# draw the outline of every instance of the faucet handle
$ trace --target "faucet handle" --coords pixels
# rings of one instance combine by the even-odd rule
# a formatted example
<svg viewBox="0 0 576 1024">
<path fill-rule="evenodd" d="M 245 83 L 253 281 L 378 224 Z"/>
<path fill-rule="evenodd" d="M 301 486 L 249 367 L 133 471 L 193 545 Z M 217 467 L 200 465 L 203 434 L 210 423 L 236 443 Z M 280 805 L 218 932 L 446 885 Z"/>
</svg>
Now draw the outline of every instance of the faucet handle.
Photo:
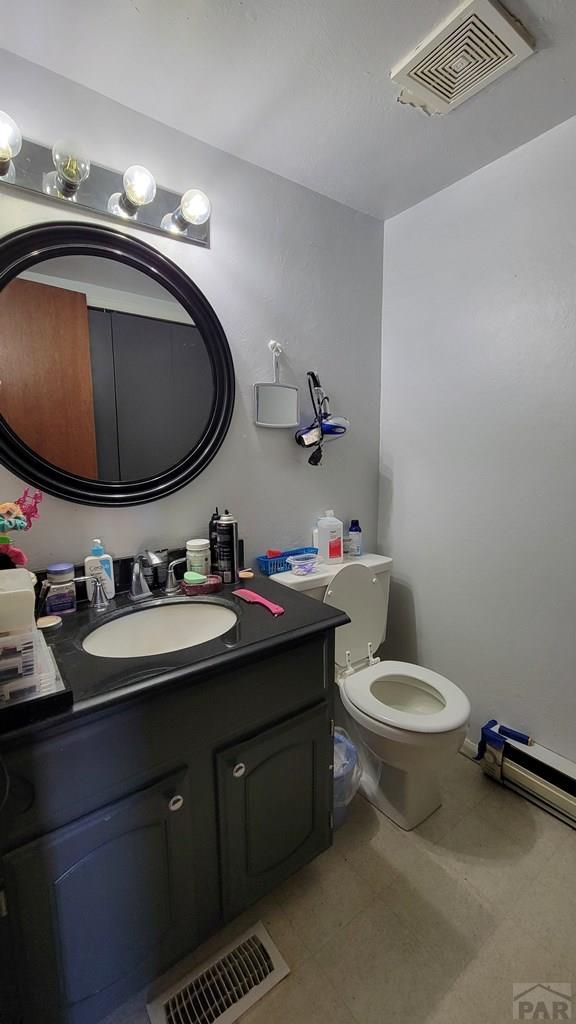
<svg viewBox="0 0 576 1024">
<path fill-rule="evenodd" d="M 174 560 L 169 564 L 166 583 L 164 591 L 165 596 L 175 596 L 181 593 L 180 586 L 175 573 L 175 567 L 186 562 L 187 560 L 185 556 Z"/>
<path fill-rule="evenodd" d="M 96 611 L 103 611 L 107 609 L 109 603 L 109 599 L 105 592 L 103 581 L 99 577 L 95 576 L 92 579 L 94 584 L 94 588 L 91 600 L 91 607 Z"/>
<path fill-rule="evenodd" d="M 91 607 L 97 611 L 105 610 L 109 604 L 109 600 L 105 592 L 102 580 L 98 577 L 93 575 L 74 577 L 74 583 L 83 582 L 91 582 L 93 585 L 93 592 L 90 601 Z"/>
</svg>

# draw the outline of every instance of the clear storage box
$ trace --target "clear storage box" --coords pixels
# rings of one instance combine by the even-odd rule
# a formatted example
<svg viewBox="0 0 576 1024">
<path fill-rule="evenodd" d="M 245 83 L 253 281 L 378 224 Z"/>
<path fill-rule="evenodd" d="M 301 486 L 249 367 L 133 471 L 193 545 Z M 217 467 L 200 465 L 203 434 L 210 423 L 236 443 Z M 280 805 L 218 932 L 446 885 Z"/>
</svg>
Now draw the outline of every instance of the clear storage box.
<svg viewBox="0 0 576 1024">
<path fill-rule="evenodd" d="M 0 637 L 0 706 L 12 701 L 25 699 L 53 692 L 56 679 L 56 666 L 45 639 L 39 630 L 35 629 L 25 633 L 14 635 L 7 634 Z"/>
</svg>

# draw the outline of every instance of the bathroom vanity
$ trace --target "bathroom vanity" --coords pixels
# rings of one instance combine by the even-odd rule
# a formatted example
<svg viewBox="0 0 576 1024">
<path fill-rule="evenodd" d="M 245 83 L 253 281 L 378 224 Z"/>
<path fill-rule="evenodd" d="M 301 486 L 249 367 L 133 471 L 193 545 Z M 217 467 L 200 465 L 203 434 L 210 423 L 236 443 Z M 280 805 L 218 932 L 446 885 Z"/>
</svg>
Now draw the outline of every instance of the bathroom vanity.
<svg viewBox="0 0 576 1024">
<path fill-rule="evenodd" d="M 334 629 L 348 621 L 344 614 L 267 580 L 254 580 L 250 588 L 283 605 L 286 613 L 275 619 L 262 607 L 242 604 L 227 588 L 221 597 L 237 619 L 227 632 L 198 646 L 156 656 L 111 658 L 89 655 L 83 647 L 85 637 L 105 620 L 144 613 L 121 597 L 104 617 L 89 609 L 71 617 L 51 644 L 62 676 L 75 692 L 71 711 L 0 737 L 0 749 L 10 780 L 9 796 L 0 816 L 0 1020 L 5 1024 L 94 1024 L 136 990 L 196 947 L 200 942 L 328 846 L 331 841 L 332 688 L 334 668 Z"/>
<path fill-rule="evenodd" d="M 0 1024 L 93 1024 L 330 844 L 332 789 L 332 700 L 335 628 L 348 622 L 347 615 L 265 580 L 253 580 L 249 588 L 286 609 L 278 618 L 261 606 L 244 605 L 227 587 L 220 597 L 132 603 L 121 596 L 103 613 L 89 607 L 70 616 L 50 643 L 61 675 L 75 698 L 68 711 L 0 735 Z M 216 312 L 194 282 L 163 253 L 130 234 L 78 221 L 27 226 L 0 241 L 0 341 L 5 399 L 0 410 L 0 463 L 28 484 L 75 504 L 117 508 L 157 501 L 187 485 L 215 458 L 227 435 L 234 409 L 235 379 L 231 350 Z M 58 345 L 59 395 L 74 395 L 74 401 L 55 405 L 44 384 Z M 158 540 L 165 520 L 158 512 Z"/>
</svg>

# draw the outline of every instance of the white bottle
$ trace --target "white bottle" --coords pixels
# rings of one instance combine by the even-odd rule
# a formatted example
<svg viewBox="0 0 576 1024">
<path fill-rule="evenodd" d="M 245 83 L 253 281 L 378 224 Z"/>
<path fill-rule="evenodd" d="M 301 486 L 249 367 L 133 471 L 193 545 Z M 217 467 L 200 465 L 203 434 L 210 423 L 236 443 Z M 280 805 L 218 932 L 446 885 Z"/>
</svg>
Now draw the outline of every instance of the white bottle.
<svg viewBox="0 0 576 1024">
<path fill-rule="evenodd" d="M 335 517 L 333 510 L 327 510 L 324 517 L 320 517 L 318 521 L 318 551 L 320 556 L 327 562 L 343 562 L 343 523 Z"/>
<path fill-rule="evenodd" d="M 98 577 L 102 583 L 104 592 L 107 598 L 114 598 L 115 590 L 113 563 L 112 557 L 106 553 L 103 545 L 100 539 L 94 539 L 91 554 L 85 558 L 84 564 L 86 576 Z M 89 580 L 86 585 L 88 599 L 92 598 L 94 586 Z"/>
</svg>

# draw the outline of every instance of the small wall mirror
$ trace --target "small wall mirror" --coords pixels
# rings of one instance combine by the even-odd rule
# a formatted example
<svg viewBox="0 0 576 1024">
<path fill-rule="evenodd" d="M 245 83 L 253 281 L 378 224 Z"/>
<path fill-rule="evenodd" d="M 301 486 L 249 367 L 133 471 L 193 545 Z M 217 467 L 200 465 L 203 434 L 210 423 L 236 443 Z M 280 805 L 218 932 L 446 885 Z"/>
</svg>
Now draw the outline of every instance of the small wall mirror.
<svg viewBox="0 0 576 1024">
<path fill-rule="evenodd" d="M 135 504 L 168 494 L 199 473 L 215 454 L 227 430 L 232 411 L 234 386 L 231 356 L 222 328 L 209 304 L 184 273 L 149 246 L 119 233 L 86 225 L 53 225 L 10 236 L 0 248 L 0 266 L 7 267 L 6 250 L 24 242 L 23 235 L 43 234 L 43 252 L 22 259 L 19 269 L 0 285 L 0 396 L 2 461 L 18 475 L 52 493 L 93 504 Z"/>
<path fill-rule="evenodd" d="M 299 425 L 299 391 L 297 387 L 281 384 L 279 380 L 279 359 L 283 349 L 279 342 L 272 340 L 268 344 L 268 348 L 273 357 L 273 369 L 274 381 L 269 383 L 257 383 L 254 387 L 254 411 L 255 421 L 258 426 L 274 428 L 291 428 Z"/>
<path fill-rule="evenodd" d="M 288 428 L 297 426 L 299 422 L 299 392 L 297 388 L 275 383 L 261 383 L 255 385 L 255 418 L 257 425 L 265 427 Z"/>
</svg>

